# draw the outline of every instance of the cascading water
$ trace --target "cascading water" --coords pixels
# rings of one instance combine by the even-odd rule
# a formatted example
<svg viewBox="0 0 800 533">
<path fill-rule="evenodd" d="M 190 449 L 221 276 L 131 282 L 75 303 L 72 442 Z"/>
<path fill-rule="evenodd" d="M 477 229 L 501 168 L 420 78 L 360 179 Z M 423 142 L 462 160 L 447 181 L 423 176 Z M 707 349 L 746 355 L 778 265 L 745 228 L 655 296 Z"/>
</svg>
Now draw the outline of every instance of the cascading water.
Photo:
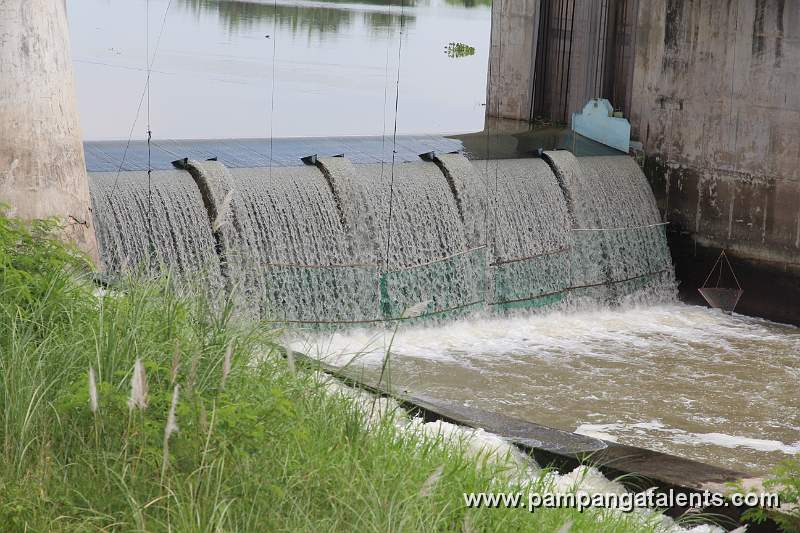
<svg viewBox="0 0 800 533">
<path fill-rule="evenodd" d="M 97 238 L 106 272 L 118 274 L 144 267 L 166 265 L 182 277 L 203 276 L 212 287 L 222 287 L 219 258 L 215 252 L 216 245 L 208 220 L 202 197 L 192 178 L 186 173 L 178 171 L 153 171 L 149 189 L 147 172 L 95 173 L 91 175 L 90 185 Z"/>
<path fill-rule="evenodd" d="M 499 309 L 532 308 L 559 302 L 566 296 L 569 285 L 569 242 L 570 222 L 567 207 L 556 179 L 547 165 L 541 159 L 493 160 L 489 165 L 476 163 L 476 166 L 483 169 L 490 193 L 488 220 L 492 274 L 490 302 Z"/>
<path fill-rule="evenodd" d="M 335 200 L 325 179 L 313 166 L 266 169 L 230 169 L 232 184 L 242 197 L 240 218 L 247 221 L 255 238 L 256 246 L 240 252 L 248 258 L 247 264 L 262 273 L 259 290 L 262 308 L 270 319 L 309 322 L 369 321 L 377 317 L 377 269 L 359 252 L 352 236 L 345 231 Z"/>
<path fill-rule="evenodd" d="M 378 250 L 378 262 L 383 268 L 380 279 L 382 316 L 386 318 L 398 318 L 410 307 L 422 302 L 428 302 L 423 312 L 440 314 L 450 311 L 459 311 L 482 303 L 484 254 L 472 248 L 457 202 L 445 177 L 434 163 L 418 162 L 395 166 L 393 181 L 388 167 L 383 168 L 384 180 L 375 180 L 381 171 L 380 165 L 355 165 L 354 180 L 361 191 L 374 190 L 377 194 L 368 195 L 344 196 L 351 210 L 360 208 L 376 223 L 371 232 L 371 247 Z M 391 194 L 391 216 L 389 210 Z"/>
<path fill-rule="evenodd" d="M 545 152 L 545 157 L 560 183 L 571 218 L 570 247 L 571 295 L 573 307 L 585 307 L 590 301 L 611 304 L 632 300 L 645 303 L 649 301 L 659 302 L 672 297 L 674 292 L 673 272 L 663 226 L 651 191 L 639 168 L 631 158 L 615 156 L 577 158 L 567 151 Z"/>
<path fill-rule="evenodd" d="M 673 296 L 673 276 L 664 234 L 650 188 L 634 160 L 623 156 L 576 158 L 569 152 L 546 152 L 544 158 L 471 162 L 457 153 L 435 156 L 432 161 L 390 164 L 353 164 L 343 157 L 322 158 L 307 166 L 242 169 L 228 169 L 216 162 L 186 162 L 187 172 L 153 172 L 151 203 L 155 256 L 182 272 L 189 272 L 219 255 L 222 267 L 215 272 L 229 288 L 238 286 L 251 308 L 278 322 L 359 324 L 401 319 L 410 307 L 421 307 L 416 313 L 439 318 L 483 310 L 548 309 L 628 301 L 663 301 Z M 126 257 L 132 265 L 148 257 L 146 173 L 123 173 L 112 195 L 112 175 L 92 174 L 92 188 L 100 245 L 107 270 L 118 272 Z"/>
<path fill-rule="evenodd" d="M 614 282 L 615 297 L 625 299 L 632 294 L 639 296 L 645 293 L 654 293 L 647 298 L 657 301 L 662 301 L 674 295 L 674 275 L 663 226 L 650 186 L 641 178 L 642 172 L 632 158 L 601 156 L 579 159 L 585 178 L 584 187 L 580 189 L 583 204 L 588 205 L 598 226 L 606 231 L 575 232 L 585 241 L 593 241 L 604 247 L 608 256 L 606 260 L 610 280 Z"/>
</svg>

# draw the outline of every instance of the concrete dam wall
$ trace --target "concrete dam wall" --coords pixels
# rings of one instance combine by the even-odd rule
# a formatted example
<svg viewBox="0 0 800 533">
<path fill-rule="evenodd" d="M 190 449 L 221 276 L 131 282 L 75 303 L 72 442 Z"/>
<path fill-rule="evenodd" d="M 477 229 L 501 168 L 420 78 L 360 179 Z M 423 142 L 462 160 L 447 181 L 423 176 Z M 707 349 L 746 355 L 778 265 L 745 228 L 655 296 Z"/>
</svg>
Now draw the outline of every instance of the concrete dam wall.
<svg viewBox="0 0 800 533">
<path fill-rule="evenodd" d="M 530 121 L 537 117 L 564 123 L 590 98 L 607 98 L 631 121 L 632 139 L 642 143 L 641 164 L 655 194 L 664 221 L 669 223 L 668 235 L 683 298 L 700 302 L 697 290 L 724 249 L 745 291 L 737 311 L 800 324 L 800 81 L 800 2 L 781 0 L 604 0 L 588 3 L 582 0 L 543 0 L 519 3 L 504 0 L 495 2 L 487 114 Z M 535 27 L 509 24 L 507 13 L 513 3 Z M 530 42 L 527 62 L 501 44 Z"/>
<path fill-rule="evenodd" d="M 356 164 L 343 157 L 318 158 L 312 166 L 229 168 L 219 161 L 184 161 L 181 169 L 153 171 L 149 186 L 147 172 L 91 172 L 90 181 L 100 251 L 106 271 L 112 276 L 144 267 L 171 270 L 184 279 L 200 278 L 211 289 L 234 291 L 247 311 L 285 323 L 358 325 L 408 319 L 409 309 L 415 308 L 414 316 L 442 318 L 487 311 L 546 310 L 671 301 L 674 297 L 674 275 L 656 203 L 643 174 L 631 157 L 619 156 L 577 158 L 567 151 L 552 151 L 539 158 L 471 162 L 461 154 L 437 154 L 432 161 Z"/>
<path fill-rule="evenodd" d="M 661 0 L 640 11 L 633 84 L 631 118 L 634 135 L 642 141 L 646 157 L 645 170 L 666 220 L 670 222 L 670 240 L 678 274 L 686 289 L 685 296 L 694 296 L 692 289 L 700 284 L 722 248 L 726 250 L 745 290 L 738 310 L 787 322 L 800 323 L 800 117 L 800 3 L 782 0 L 718 2 L 681 2 Z"/>
</svg>

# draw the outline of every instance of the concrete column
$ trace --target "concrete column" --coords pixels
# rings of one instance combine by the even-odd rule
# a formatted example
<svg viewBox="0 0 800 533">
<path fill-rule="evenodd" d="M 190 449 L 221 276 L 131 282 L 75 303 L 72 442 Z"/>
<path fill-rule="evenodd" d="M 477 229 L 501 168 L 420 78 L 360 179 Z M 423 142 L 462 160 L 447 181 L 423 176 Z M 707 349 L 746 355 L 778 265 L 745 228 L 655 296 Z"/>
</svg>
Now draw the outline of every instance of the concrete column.
<svg viewBox="0 0 800 533">
<path fill-rule="evenodd" d="M 495 0 L 492 7 L 492 21 L 488 84 L 487 91 L 487 116 L 527 121 L 531 119 L 534 73 L 539 23 L 540 0 Z"/>
<path fill-rule="evenodd" d="M 75 90 L 69 44 L 65 2 L 61 0 L 1 0 L 0 5 L 0 203 L 10 204 L 10 215 L 26 219 L 54 217 L 60 221 L 64 238 L 75 243 L 97 263 L 97 248 L 91 214 L 91 205 L 75 96 Z"/>
</svg>

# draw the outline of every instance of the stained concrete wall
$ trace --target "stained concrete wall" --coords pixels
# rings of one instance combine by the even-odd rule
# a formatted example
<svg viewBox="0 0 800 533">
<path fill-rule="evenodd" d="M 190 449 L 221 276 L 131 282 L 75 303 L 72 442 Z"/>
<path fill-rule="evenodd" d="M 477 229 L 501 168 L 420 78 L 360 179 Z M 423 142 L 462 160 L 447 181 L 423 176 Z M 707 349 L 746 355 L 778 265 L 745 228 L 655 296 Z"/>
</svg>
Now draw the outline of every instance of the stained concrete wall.
<svg viewBox="0 0 800 533">
<path fill-rule="evenodd" d="M 604 97 L 610 100 L 618 111 L 622 111 L 628 118 L 632 105 L 632 89 L 635 60 L 636 38 L 640 0 L 615 0 L 612 7 L 613 13 L 612 20 L 614 28 L 609 30 L 610 35 L 608 43 L 604 92 Z"/>
<path fill-rule="evenodd" d="M 666 220 L 671 223 L 674 257 L 688 296 L 699 284 L 721 248 L 734 258 L 734 268 L 741 271 L 745 293 L 739 310 L 792 322 L 800 322 L 800 2 L 781 0 L 652 0 L 639 10 L 632 95 L 632 133 L 642 141 L 647 159 L 646 170 Z"/>
<path fill-rule="evenodd" d="M 489 72 L 487 82 L 487 115 L 493 117 L 526 120 L 531 119 L 531 112 L 536 44 L 538 37 L 540 0 L 494 0 L 492 7 L 492 19 Z"/>
<path fill-rule="evenodd" d="M 75 242 L 96 261 L 97 250 L 91 217 L 89 194 L 76 103 L 64 2 L 59 0 L 3 0 L 0 4 L 0 202 L 11 205 L 9 214 L 26 219 L 55 217 L 61 221 L 66 238 Z"/>
</svg>

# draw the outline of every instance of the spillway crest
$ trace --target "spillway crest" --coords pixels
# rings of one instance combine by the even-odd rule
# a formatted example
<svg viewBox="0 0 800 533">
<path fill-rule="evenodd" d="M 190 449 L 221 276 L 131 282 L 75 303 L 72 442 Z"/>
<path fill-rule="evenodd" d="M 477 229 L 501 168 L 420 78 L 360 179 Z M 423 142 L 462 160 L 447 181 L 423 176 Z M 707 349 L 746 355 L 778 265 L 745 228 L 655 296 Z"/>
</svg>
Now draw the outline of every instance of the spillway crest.
<svg viewBox="0 0 800 533">
<path fill-rule="evenodd" d="M 228 168 L 218 161 L 185 161 L 183 170 L 153 172 L 148 183 L 147 172 L 93 173 L 90 180 L 95 220 L 104 268 L 113 276 L 130 269 L 172 269 L 181 277 L 203 276 L 209 287 L 224 289 L 238 297 L 242 307 L 278 322 L 309 324 L 364 324 L 429 317 L 445 318 L 483 311 L 542 310 L 628 303 L 655 303 L 674 299 L 674 278 L 664 230 L 651 190 L 637 164 L 627 155 L 577 158 L 567 151 L 554 151 L 539 158 L 484 161 L 470 161 L 460 154 L 436 155 L 429 161 L 399 163 L 353 164 L 344 157 L 319 158 L 310 165 L 266 168 Z"/>
</svg>

